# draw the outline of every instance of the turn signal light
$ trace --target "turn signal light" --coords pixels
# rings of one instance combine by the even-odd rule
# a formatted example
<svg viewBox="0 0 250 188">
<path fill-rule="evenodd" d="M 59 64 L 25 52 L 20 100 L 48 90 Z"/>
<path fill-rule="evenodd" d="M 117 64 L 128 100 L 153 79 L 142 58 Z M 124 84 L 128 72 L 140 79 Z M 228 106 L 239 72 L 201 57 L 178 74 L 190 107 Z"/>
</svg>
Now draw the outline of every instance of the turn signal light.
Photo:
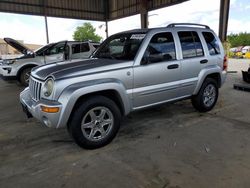
<svg viewBox="0 0 250 188">
<path fill-rule="evenodd" d="M 55 113 L 59 112 L 59 107 L 53 107 L 41 106 L 41 110 L 44 112 L 49 113 Z"/>
</svg>

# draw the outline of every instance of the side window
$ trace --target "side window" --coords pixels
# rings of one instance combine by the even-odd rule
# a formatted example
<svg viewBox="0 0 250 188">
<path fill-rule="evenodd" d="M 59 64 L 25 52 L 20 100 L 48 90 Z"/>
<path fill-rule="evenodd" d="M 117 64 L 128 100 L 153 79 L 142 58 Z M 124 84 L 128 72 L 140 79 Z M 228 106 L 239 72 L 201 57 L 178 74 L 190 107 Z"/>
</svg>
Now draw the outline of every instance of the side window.
<svg viewBox="0 0 250 188">
<path fill-rule="evenodd" d="M 89 45 L 88 43 L 82 43 L 81 46 L 81 53 L 84 52 L 88 52 L 90 50 Z"/>
<path fill-rule="evenodd" d="M 202 32 L 204 38 L 207 44 L 207 45 L 209 52 L 210 55 L 215 55 L 220 54 L 220 51 L 219 44 L 214 35 L 210 32 Z"/>
<path fill-rule="evenodd" d="M 159 33 L 153 36 L 152 39 L 151 39 L 145 54 L 148 54 L 150 63 L 154 63 L 164 61 L 168 61 L 175 60 L 176 58 L 175 44 L 174 41 L 172 34 L 170 32 L 166 32 L 164 33 Z"/>
<path fill-rule="evenodd" d="M 60 43 L 58 44 L 57 44 L 51 48 L 47 49 L 45 54 L 48 55 L 52 55 L 62 53 L 64 53 L 64 49 L 65 43 Z"/>
<path fill-rule="evenodd" d="M 72 54 L 79 53 L 80 53 L 80 44 L 73 44 L 72 47 Z"/>
<path fill-rule="evenodd" d="M 200 39 L 197 33 L 196 32 L 188 31 L 181 31 L 183 32 L 178 32 L 178 35 L 180 39 L 182 50 L 184 60 L 186 58 L 199 57 L 204 55 L 204 53 Z"/>
<path fill-rule="evenodd" d="M 72 54 L 80 53 L 87 52 L 90 50 L 89 47 L 88 43 L 83 43 L 81 44 L 73 44 L 72 47 Z"/>
</svg>

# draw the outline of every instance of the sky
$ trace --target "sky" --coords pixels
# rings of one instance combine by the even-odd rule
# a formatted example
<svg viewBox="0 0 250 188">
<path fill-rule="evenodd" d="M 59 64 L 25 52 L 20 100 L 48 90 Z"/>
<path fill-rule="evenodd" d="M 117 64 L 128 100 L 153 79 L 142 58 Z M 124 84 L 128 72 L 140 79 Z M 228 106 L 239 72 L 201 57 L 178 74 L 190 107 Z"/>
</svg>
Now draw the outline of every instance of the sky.
<svg viewBox="0 0 250 188">
<path fill-rule="evenodd" d="M 191 0 L 184 3 L 165 8 L 160 9 L 149 12 L 149 27 L 164 27 L 171 23 L 181 22 L 198 23 L 209 25 L 218 34 L 219 16 L 220 0 Z M 5 13 L 0 13 L 0 38 L 9 37 L 19 40 L 23 40 L 25 43 L 40 44 L 46 44 L 46 35 L 45 30 L 44 17 Z M 85 20 L 68 19 L 48 17 L 49 38 L 51 43 L 62 40 L 72 40 L 73 33 L 76 28 L 86 22 L 90 22 L 96 29 L 96 33 L 100 35 L 105 39 L 105 29 L 104 22 L 91 21 Z M 230 8 L 228 28 L 228 33 L 250 32 L 250 7 L 249 0 L 230 0 Z M 138 15 L 112 21 L 108 23 L 109 31 L 109 35 L 122 31 L 131 29 L 140 28 L 140 16 Z"/>
</svg>

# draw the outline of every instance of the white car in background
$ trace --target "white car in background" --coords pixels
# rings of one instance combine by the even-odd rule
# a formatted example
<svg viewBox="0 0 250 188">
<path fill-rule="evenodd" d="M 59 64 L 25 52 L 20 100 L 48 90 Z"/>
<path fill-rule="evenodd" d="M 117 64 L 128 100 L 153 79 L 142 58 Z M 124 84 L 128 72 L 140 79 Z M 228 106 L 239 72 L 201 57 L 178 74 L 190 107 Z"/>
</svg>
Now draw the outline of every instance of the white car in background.
<svg viewBox="0 0 250 188">
<path fill-rule="evenodd" d="M 250 46 L 244 46 L 241 51 L 242 51 L 243 55 L 245 55 L 245 53 L 250 52 Z"/>
<path fill-rule="evenodd" d="M 24 55 L 19 56 L 21 57 L 10 59 L 6 59 L 0 60 L 0 76 L 5 80 L 18 80 L 22 85 L 26 86 L 28 85 L 30 73 L 32 68 L 36 66 L 52 63 L 64 61 L 70 62 L 76 59 L 86 59 L 90 57 L 90 56 L 100 44 L 88 41 L 84 42 L 72 41 L 62 41 L 55 43 L 51 43 L 40 48 L 33 52 L 25 46 L 17 41 L 13 39 L 9 38 L 4 38 L 4 41 Z"/>
</svg>

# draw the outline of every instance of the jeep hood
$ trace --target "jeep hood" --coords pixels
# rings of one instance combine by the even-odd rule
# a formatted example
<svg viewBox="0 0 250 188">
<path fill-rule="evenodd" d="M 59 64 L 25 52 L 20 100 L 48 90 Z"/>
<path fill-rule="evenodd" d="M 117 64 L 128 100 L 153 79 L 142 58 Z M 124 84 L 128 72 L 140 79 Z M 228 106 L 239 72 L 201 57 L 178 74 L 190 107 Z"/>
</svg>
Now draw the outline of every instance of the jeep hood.
<svg viewBox="0 0 250 188">
<path fill-rule="evenodd" d="M 34 52 L 22 44 L 15 40 L 11 38 L 4 38 L 4 41 L 11 46 L 21 53 L 25 55 L 32 53 Z"/>
<path fill-rule="evenodd" d="M 55 80 L 64 79 L 72 77 L 83 76 L 89 74 L 93 74 L 99 72 L 107 71 L 119 68 L 124 68 L 128 66 L 127 61 L 122 60 L 102 59 L 89 59 L 85 60 L 71 61 L 72 62 L 67 61 L 49 64 L 33 68 L 32 71 L 31 75 L 36 78 L 40 80 L 45 80 L 49 77 L 53 77 Z"/>
</svg>

